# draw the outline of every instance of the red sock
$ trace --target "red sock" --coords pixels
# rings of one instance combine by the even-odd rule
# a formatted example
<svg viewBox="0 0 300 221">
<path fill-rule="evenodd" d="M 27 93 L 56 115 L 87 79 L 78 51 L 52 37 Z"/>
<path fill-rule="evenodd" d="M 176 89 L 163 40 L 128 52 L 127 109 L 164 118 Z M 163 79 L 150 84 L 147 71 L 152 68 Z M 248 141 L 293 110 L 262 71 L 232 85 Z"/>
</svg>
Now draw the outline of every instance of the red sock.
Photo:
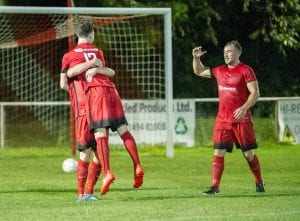
<svg viewBox="0 0 300 221">
<path fill-rule="evenodd" d="M 98 180 L 99 176 L 101 172 L 101 165 L 96 163 L 93 161 L 92 161 L 89 168 L 88 177 L 88 182 L 87 187 L 85 193 L 88 194 L 93 194 L 94 190 L 94 186 L 95 186 Z"/>
<path fill-rule="evenodd" d="M 108 137 L 98 137 L 97 139 L 96 137 L 97 147 L 97 151 L 102 167 L 103 171 L 103 175 L 106 176 L 107 172 L 111 171 L 110 170 L 109 155 Z"/>
<path fill-rule="evenodd" d="M 121 135 L 121 137 L 127 150 L 131 157 L 134 165 L 134 168 L 136 168 L 136 165 L 139 164 L 140 164 L 139 156 L 137 150 L 136 144 L 134 139 L 130 132 L 128 131 L 125 132 L 125 133 Z"/>
<path fill-rule="evenodd" d="M 224 168 L 224 157 L 214 155 L 212 167 L 212 186 L 216 187 L 215 188 L 219 189 L 221 178 Z"/>
<path fill-rule="evenodd" d="M 263 181 L 261 174 L 260 165 L 259 161 L 256 155 L 254 155 L 254 157 L 252 161 L 250 162 L 247 161 L 250 168 L 255 178 L 255 182 L 258 183 L 262 183 Z"/>
<path fill-rule="evenodd" d="M 77 178 L 78 194 L 78 195 L 83 194 L 84 194 L 84 190 L 87 178 L 88 172 L 88 170 L 89 162 L 85 162 L 79 159 L 78 161 Z"/>
</svg>

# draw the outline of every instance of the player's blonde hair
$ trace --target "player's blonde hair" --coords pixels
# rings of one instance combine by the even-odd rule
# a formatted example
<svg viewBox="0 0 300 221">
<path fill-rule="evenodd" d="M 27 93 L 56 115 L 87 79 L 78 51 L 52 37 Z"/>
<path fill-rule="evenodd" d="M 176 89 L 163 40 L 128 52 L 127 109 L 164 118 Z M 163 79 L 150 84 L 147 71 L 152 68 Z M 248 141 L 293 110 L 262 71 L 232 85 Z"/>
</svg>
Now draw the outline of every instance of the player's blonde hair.
<svg viewBox="0 0 300 221">
<path fill-rule="evenodd" d="M 240 44 L 237 40 L 233 40 L 228 42 L 225 44 L 225 46 L 232 45 L 240 52 L 241 55 L 242 51 L 242 48 Z"/>
</svg>

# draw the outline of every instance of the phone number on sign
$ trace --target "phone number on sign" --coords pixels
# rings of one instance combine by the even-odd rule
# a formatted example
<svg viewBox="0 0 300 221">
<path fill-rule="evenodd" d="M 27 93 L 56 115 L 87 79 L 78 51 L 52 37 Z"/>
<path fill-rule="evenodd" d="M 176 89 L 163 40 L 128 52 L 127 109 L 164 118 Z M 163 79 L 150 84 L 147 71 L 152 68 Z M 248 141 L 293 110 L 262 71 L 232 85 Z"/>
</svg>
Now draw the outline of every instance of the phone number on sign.
<svg viewBox="0 0 300 221">
<path fill-rule="evenodd" d="M 155 122 L 151 123 L 133 123 L 131 126 L 132 130 L 139 130 L 156 131 L 161 131 L 166 130 L 166 123 L 164 122 Z"/>
</svg>

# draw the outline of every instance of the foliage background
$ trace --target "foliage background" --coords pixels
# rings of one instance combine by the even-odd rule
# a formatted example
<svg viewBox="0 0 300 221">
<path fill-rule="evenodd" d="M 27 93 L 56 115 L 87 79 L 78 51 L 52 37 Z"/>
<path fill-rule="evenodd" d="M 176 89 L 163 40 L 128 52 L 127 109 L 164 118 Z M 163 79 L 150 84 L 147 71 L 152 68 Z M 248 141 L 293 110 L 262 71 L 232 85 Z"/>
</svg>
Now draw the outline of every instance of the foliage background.
<svg viewBox="0 0 300 221">
<path fill-rule="evenodd" d="M 300 96 L 300 75 L 299 55 L 300 41 L 299 37 L 300 29 L 300 5 L 299 0 L 285 0 L 281 1 L 261 0 L 245 0 L 239 1 L 227 0 L 223 1 L 213 0 L 192 0 L 188 1 L 180 0 L 102 0 L 74 0 L 75 7 L 171 7 L 173 20 L 173 70 L 174 98 L 217 97 L 215 81 L 204 81 L 193 74 L 191 63 L 192 59 L 191 52 L 193 47 L 200 45 L 209 52 L 203 58 L 203 64 L 212 67 L 223 63 L 223 46 L 227 41 L 235 39 L 242 43 L 243 51 L 241 61 L 251 66 L 256 73 L 259 83 L 262 97 L 283 96 Z M 45 2 L 36 0 L 1 0 L 0 4 L 4 5 L 41 6 L 67 6 L 67 0 L 54 0 Z"/>
</svg>

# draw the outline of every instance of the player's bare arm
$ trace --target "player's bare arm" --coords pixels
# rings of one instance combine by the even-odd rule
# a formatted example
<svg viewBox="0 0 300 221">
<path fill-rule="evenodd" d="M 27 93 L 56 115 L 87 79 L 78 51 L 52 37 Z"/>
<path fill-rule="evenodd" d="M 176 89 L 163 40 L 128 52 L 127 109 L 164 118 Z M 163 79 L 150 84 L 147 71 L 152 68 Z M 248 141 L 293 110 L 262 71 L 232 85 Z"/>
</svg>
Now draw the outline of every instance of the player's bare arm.
<svg viewBox="0 0 300 221">
<path fill-rule="evenodd" d="M 88 82 L 91 82 L 92 79 L 95 74 L 100 74 L 105 75 L 109 77 L 111 77 L 115 76 L 115 71 L 113 69 L 106 67 L 98 67 L 96 68 L 90 68 L 90 69 L 86 71 L 86 78 Z"/>
<path fill-rule="evenodd" d="M 61 89 L 67 91 L 65 92 L 69 92 L 68 80 L 67 75 L 66 73 L 61 73 L 60 76 L 60 87 Z"/>
<path fill-rule="evenodd" d="M 95 67 L 101 67 L 102 65 L 102 64 L 101 60 L 96 58 L 82 63 L 74 66 L 75 67 L 70 68 L 67 73 L 67 77 L 71 78 L 76 76 L 89 69 Z"/>
<path fill-rule="evenodd" d="M 103 65 L 100 59 L 95 59 L 76 65 L 68 70 L 67 74 L 69 78 L 76 76 L 80 74 L 85 71 L 86 71 L 86 77 L 88 82 L 90 82 L 92 78 L 95 74 L 101 74 L 106 76 L 111 77 L 115 76 L 115 71 L 112 69 L 108 67 L 103 67 Z"/>
<path fill-rule="evenodd" d="M 247 110 L 253 106 L 257 101 L 260 95 L 259 91 L 258 82 L 256 81 L 252 81 L 247 83 L 247 87 L 249 92 L 249 95 L 247 100 L 244 104 L 244 105 L 239 108 L 238 108 L 234 111 L 234 115 L 235 119 L 242 119 L 245 117 Z"/>
<path fill-rule="evenodd" d="M 206 52 L 207 51 L 202 51 L 202 47 L 200 45 L 199 47 L 195 47 L 192 51 L 193 59 L 193 69 L 194 73 L 198 76 L 209 78 L 211 78 L 211 72 L 209 67 L 205 67 L 202 63 L 200 59 L 200 57 L 204 55 Z"/>
</svg>

